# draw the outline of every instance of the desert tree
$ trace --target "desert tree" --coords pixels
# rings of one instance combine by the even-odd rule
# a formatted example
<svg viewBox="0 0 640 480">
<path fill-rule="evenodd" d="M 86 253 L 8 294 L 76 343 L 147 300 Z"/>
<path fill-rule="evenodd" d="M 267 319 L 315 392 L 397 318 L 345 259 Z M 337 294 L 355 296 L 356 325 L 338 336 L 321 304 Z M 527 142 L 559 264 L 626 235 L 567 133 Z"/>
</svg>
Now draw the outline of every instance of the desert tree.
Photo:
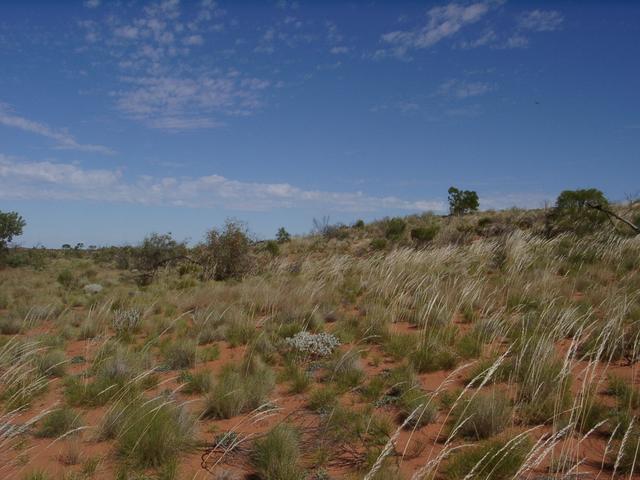
<svg viewBox="0 0 640 480">
<path fill-rule="evenodd" d="M 218 280 L 224 280 L 234 278 L 240 278 L 250 271 L 253 263 L 251 252 L 252 241 L 246 223 L 233 219 L 227 219 L 223 229 L 212 229 L 207 233 L 204 244 L 199 246 L 199 262 L 204 268 L 203 277 Z"/>
<path fill-rule="evenodd" d="M 280 227 L 277 232 L 276 237 L 277 242 L 280 243 L 285 243 L 290 241 L 291 237 L 289 233 L 284 227 Z"/>
<path fill-rule="evenodd" d="M 477 192 L 468 190 L 460 190 L 453 186 L 448 189 L 448 199 L 451 215 L 462 215 L 477 211 L 479 207 L 479 198 Z"/>
<path fill-rule="evenodd" d="M 591 232 L 601 227 L 608 219 L 608 215 L 603 210 L 609 210 L 609 202 L 601 190 L 594 188 L 587 189 L 567 190 L 562 191 L 557 198 L 554 208 L 550 211 L 548 219 L 553 229 L 560 232 L 568 231 L 572 231 L 578 234 L 583 234 Z"/>
<path fill-rule="evenodd" d="M 5 250 L 14 237 L 22 235 L 26 222 L 17 212 L 4 212 L 0 211 L 0 250 Z"/>
</svg>

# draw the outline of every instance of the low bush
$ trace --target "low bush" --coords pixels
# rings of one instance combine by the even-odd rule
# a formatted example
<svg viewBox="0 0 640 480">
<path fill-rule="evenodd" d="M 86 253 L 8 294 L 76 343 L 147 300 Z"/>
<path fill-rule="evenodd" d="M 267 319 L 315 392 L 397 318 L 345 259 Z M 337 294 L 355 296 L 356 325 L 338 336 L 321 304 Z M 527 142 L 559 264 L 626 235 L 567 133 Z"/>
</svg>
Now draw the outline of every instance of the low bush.
<svg viewBox="0 0 640 480">
<path fill-rule="evenodd" d="M 144 468 L 152 467 L 157 468 L 176 459 L 180 453 L 190 449 L 193 445 L 195 425 L 194 421 L 183 406 L 177 405 L 162 398 L 156 398 L 149 400 L 141 399 L 135 400 L 120 411 L 112 427 L 115 433 L 117 450 L 119 455 L 137 467 Z"/>
<path fill-rule="evenodd" d="M 454 368 L 457 363 L 456 355 L 445 345 L 435 342 L 425 342 L 410 354 L 410 361 L 413 367 L 420 373 L 434 372 L 440 370 L 448 370 Z"/>
<path fill-rule="evenodd" d="M 506 480 L 512 478 L 524 462 L 531 448 L 531 444 L 527 437 L 515 439 L 502 439 L 488 440 L 474 446 L 461 448 L 450 457 L 445 466 L 444 471 L 445 478 L 453 480 L 469 478 L 488 480 Z"/>
<path fill-rule="evenodd" d="M 196 346 L 194 342 L 187 340 L 179 340 L 170 343 L 164 347 L 163 351 L 165 364 L 168 368 L 175 369 L 186 369 L 191 368 L 195 365 L 196 355 Z"/>
<path fill-rule="evenodd" d="M 273 372 L 262 363 L 249 369 L 236 365 L 225 365 L 222 370 L 212 390 L 205 399 L 204 416 L 216 418 L 229 418 L 255 409 L 265 403 L 275 383 Z"/>
<path fill-rule="evenodd" d="M 183 384 L 181 390 L 184 394 L 201 394 L 209 392 L 212 387 L 212 379 L 209 371 L 204 371 L 193 373 L 184 370 L 179 377 L 179 381 Z"/>
<path fill-rule="evenodd" d="M 267 433 L 265 436 L 255 441 L 252 453 L 252 462 L 261 479 L 268 480 L 298 480 L 303 477 L 301 468 L 299 466 L 299 457 L 300 451 L 298 434 L 294 428 L 285 424 L 280 424 Z"/>
<path fill-rule="evenodd" d="M 476 395 L 472 398 L 462 402 L 458 405 L 453 413 L 454 417 L 451 430 L 461 437 L 477 440 L 486 439 L 500 433 L 510 424 L 512 417 L 512 407 L 509 399 L 503 394 L 495 390 L 488 393 L 481 393 Z"/>
<path fill-rule="evenodd" d="M 82 422 L 79 415 L 74 411 L 68 407 L 64 407 L 53 411 L 44 417 L 39 428 L 36 432 L 36 436 L 40 437 L 49 438 L 58 437 L 81 426 Z"/>
</svg>

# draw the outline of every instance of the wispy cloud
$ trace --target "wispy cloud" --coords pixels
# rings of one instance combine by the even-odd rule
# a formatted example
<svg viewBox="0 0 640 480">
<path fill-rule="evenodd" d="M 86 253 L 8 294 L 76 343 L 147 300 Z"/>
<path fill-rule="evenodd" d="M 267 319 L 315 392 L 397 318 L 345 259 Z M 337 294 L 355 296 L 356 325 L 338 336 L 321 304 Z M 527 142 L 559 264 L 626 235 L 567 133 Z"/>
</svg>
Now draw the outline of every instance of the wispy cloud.
<svg viewBox="0 0 640 480">
<path fill-rule="evenodd" d="M 399 30 L 386 33 L 382 35 L 381 42 L 388 46 L 375 52 L 375 57 L 379 58 L 389 56 L 406 59 L 410 50 L 428 48 L 447 38 L 454 36 L 466 26 L 477 22 L 488 13 L 492 5 L 490 2 L 478 2 L 466 5 L 454 3 L 431 8 L 427 13 L 427 23 L 422 27 L 412 30 Z"/>
<path fill-rule="evenodd" d="M 436 92 L 436 95 L 448 97 L 453 97 L 459 99 L 463 99 L 480 96 L 490 92 L 495 89 L 495 86 L 489 83 L 483 82 L 469 82 L 464 80 L 452 79 L 442 83 L 438 88 Z"/>
<path fill-rule="evenodd" d="M 561 28 L 564 20 L 563 16 L 560 12 L 552 10 L 532 10 L 522 14 L 519 19 L 519 24 L 521 28 L 528 30 L 540 32 L 547 31 L 554 31 Z"/>
<path fill-rule="evenodd" d="M 212 128 L 225 124 L 225 116 L 253 115 L 263 104 L 262 92 L 270 86 L 269 81 L 252 77 L 232 68 L 224 69 L 202 66 L 201 55 L 208 38 L 206 34 L 224 29 L 217 21 L 226 14 L 213 0 L 202 0 L 196 8 L 183 13 L 179 0 L 162 0 L 147 5 L 133 14 L 124 16 L 119 10 L 110 11 L 102 22 L 85 21 L 80 24 L 86 31 L 87 48 L 111 57 L 120 74 L 116 78 L 120 85 L 110 92 L 116 108 L 126 116 L 149 127 L 172 131 Z"/>
<path fill-rule="evenodd" d="M 216 174 L 198 177 L 163 177 L 143 176 L 127 181 L 120 170 L 84 169 L 77 165 L 64 163 L 22 161 L 18 159 L 0 154 L 0 199 L 83 200 L 169 206 L 219 208 L 234 210 L 257 211 L 306 207 L 320 207 L 335 211 L 358 212 L 373 212 L 386 210 L 415 211 L 444 211 L 445 203 L 439 200 L 407 200 L 392 196 L 383 197 L 371 196 L 361 192 L 337 192 L 317 190 L 305 190 L 287 183 L 266 183 L 237 181 Z"/>
<path fill-rule="evenodd" d="M 84 144 L 80 143 L 70 134 L 63 130 L 56 130 L 44 124 L 16 115 L 7 105 L 0 103 L 0 125 L 25 131 L 51 139 L 55 142 L 54 148 L 64 150 L 72 150 L 91 153 L 96 153 L 110 155 L 116 153 L 111 149 L 103 145 Z"/>
</svg>

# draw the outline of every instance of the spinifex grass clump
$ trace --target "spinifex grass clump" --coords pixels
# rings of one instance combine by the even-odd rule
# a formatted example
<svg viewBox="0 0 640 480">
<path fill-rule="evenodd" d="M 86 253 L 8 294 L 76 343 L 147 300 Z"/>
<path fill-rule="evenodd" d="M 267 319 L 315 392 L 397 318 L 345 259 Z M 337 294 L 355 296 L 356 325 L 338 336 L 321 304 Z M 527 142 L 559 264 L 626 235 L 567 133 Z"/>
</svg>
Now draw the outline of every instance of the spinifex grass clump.
<svg viewBox="0 0 640 480">
<path fill-rule="evenodd" d="M 504 394 L 496 390 L 486 393 L 480 393 L 460 403 L 453 412 L 454 420 L 451 430 L 455 434 L 465 438 L 477 440 L 486 439 L 500 433 L 510 424 L 512 417 L 512 409 L 510 401 Z"/>
<path fill-rule="evenodd" d="M 194 366 L 196 358 L 196 346 L 194 342 L 187 340 L 177 340 L 168 344 L 163 348 L 163 352 L 166 366 L 172 369 L 186 369 Z"/>
<path fill-rule="evenodd" d="M 252 356 L 240 365 L 227 364 L 222 369 L 212 390 L 205 399 L 204 416 L 219 418 L 229 418 L 253 410 L 266 402 L 269 394 L 274 387 L 275 379 L 273 372 L 260 359 Z"/>
<path fill-rule="evenodd" d="M 139 398 L 128 404 L 119 404 L 112 407 L 113 414 L 106 417 L 111 424 L 108 428 L 116 439 L 116 446 L 118 454 L 124 459 L 136 467 L 145 468 L 151 467 L 158 468 L 171 461 L 176 459 L 179 454 L 193 447 L 195 423 L 184 407 L 164 398 L 160 397 L 152 399 Z"/>
<path fill-rule="evenodd" d="M 40 423 L 40 427 L 36 432 L 36 436 L 48 438 L 58 437 L 79 427 L 82 423 L 79 414 L 67 407 L 64 407 L 53 411 L 44 417 L 44 418 Z"/>
<path fill-rule="evenodd" d="M 298 480 L 303 477 L 302 472 L 298 464 L 300 451 L 298 434 L 294 428 L 285 424 L 280 424 L 270 431 L 263 437 L 257 440 L 254 445 L 252 455 L 252 461 L 261 479 L 268 480 Z"/>
<path fill-rule="evenodd" d="M 518 437 L 510 439 L 506 438 L 501 439 L 487 440 L 476 445 L 462 448 L 454 453 L 447 462 L 444 468 L 444 474 L 446 478 L 452 480 L 472 479 L 493 480 L 506 480 L 512 478 L 524 463 L 531 448 L 531 444 L 527 437 Z"/>
<path fill-rule="evenodd" d="M 107 343 L 101 348 L 89 370 L 94 376 L 86 378 L 76 376 L 67 378 L 65 382 L 65 395 L 69 404 L 73 406 L 94 406 L 103 405 L 116 396 L 122 394 L 126 391 L 134 391 L 151 379 L 150 360 L 146 354 L 135 352 L 116 344 Z"/>
</svg>

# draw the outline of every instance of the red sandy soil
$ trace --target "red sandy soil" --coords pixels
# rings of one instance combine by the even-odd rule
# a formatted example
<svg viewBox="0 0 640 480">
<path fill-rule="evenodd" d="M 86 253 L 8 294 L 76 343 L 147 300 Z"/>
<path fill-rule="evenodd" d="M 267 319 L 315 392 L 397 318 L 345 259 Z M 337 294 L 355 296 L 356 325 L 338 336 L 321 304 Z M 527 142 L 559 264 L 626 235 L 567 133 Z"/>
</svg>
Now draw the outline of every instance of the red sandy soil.
<svg viewBox="0 0 640 480">
<path fill-rule="evenodd" d="M 112 442 L 101 442 L 94 440 L 94 434 L 108 407 L 80 409 L 85 426 L 79 434 L 56 440 L 40 439 L 30 435 L 15 448 L 5 450 L 0 455 L 0 472 L 6 478 L 20 478 L 29 471 L 42 470 L 54 478 L 61 478 L 65 472 L 79 471 L 83 462 L 91 457 L 101 459 L 94 478 L 98 480 L 114 478 L 117 464 Z M 199 420 L 199 440 L 210 444 L 217 433 L 234 429 L 245 435 L 255 435 L 265 432 L 294 412 L 302 412 L 302 417 L 314 422 L 315 415 L 305 410 L 306 394 L 293 395 L 289 393 L 287 384 L 278 384 L 270 399 L 280 408 L 277 413 L 256 423 L 248 422 L 243 416 L 225 420 Z M 399 433 L 395 449 L 398 454 L 392 458 L 400 465 L 401 472 L 408 478 L 443 450 L 442 438 L 447 429 L 446 414 L 441 412 L 435 422 L 415 430 L 404 430 Z M 602 460 L 606 450 L 608 439 L 594 432 L 577 447 L 577 457 L 584 462 L 575 473 L 593 478 L 611 476 L 610 470 L 602 471 Z M 14 423 L 20 424 L 37 414 L 63 404 L 62 380 L 53 378 L 46 393 L 36 398 L 30 409 L 15 418 Z M 376 345 L 359 345 L 353 348 L 368 350 L 368 355 L 361 361 L 368 377 L 372 377 L 395 365 L 394 360 L 389 357 Z M 188 407 L 196 415 L 201 409 L 201 399 L 196 396 L 188 396 L 179 392 L 178 371 L 158 373 L 160 383 L 150 394 L 157 394 L 164 390 L 176 391 L 179 400 L 188 401 Z M 67 358 L 83 356 L 87 363 L 68 365 L 68 373 L 79 374 L 89 365 L 97 342 L 92 340 L 69 341 L 66 348 Z M 241 361 L 245 347 L 232 348 L 220 341 L 220 354 L 217 360 L 198 364 L 196 370 L 208 370 L 215 376 L 226 363 Z M 211 478 L 201 467 L 202 449 L 182 456 L 180 467 L 180 478 L 188 479 Z M 606 374 L 613 373 L 629 380 L 637 387 L 640 382 L 638 370 L 622 364 L 597 364 L 595 368 L 597 378 L 606 379 Z M 419 375 L 419 381 L 426 391 L 435 391 L 452 372 L 439 372 Z M 573 392 L 578 392 L 584 379 L 588 362 L 576 362 L 573 368 L 574 377 Z M 451 380 L 447 390 L 460 390 L 464 388 L 464 371 L 459 371 Z M 365 407 L 357 394 L 345 394 L 341 401 L 355 408 Z M 416 328 L 408 323 L 399 322 L 392 325 L 392 331 L 399 333 L 417 332 Z M 548 470 L 551 461 L 548 457 L 530 473 L 534 475 L 549 475 Z M 597 395 L 605 404 L 613 406 L 615 400 L 603 392 L 604 383 L 600 383 Z M 45 322 L 44 326 L 29 332 L 28 336 L 41 333 L 54 332 L 52 322 Z M 68 453 L 79 450 L 78 465 L 64 464 Z M 252 473 L 249 467 L 224 465 L 225 469 L 248 475 Z M 550 427 L 537 427 L 531 433 L 533 438 L 551 434 Z M 575 446 L 576 439 L 569 439 L 555 447 L 556 458 L 567 444 Z M 337 467 L 328 470 L 334 478 L 342 478 L 347 472 Z M 383 412 L 397 420 L 397 411 L 392 407 L 384 407 Z M 570 342 L 559 342 L 558 351 L 565 354 Z M 457 318 L 456 324 L 462 329 L 469 327 Z M 380 362 L 372 362 L 375 357 Z"/>
</svg>

